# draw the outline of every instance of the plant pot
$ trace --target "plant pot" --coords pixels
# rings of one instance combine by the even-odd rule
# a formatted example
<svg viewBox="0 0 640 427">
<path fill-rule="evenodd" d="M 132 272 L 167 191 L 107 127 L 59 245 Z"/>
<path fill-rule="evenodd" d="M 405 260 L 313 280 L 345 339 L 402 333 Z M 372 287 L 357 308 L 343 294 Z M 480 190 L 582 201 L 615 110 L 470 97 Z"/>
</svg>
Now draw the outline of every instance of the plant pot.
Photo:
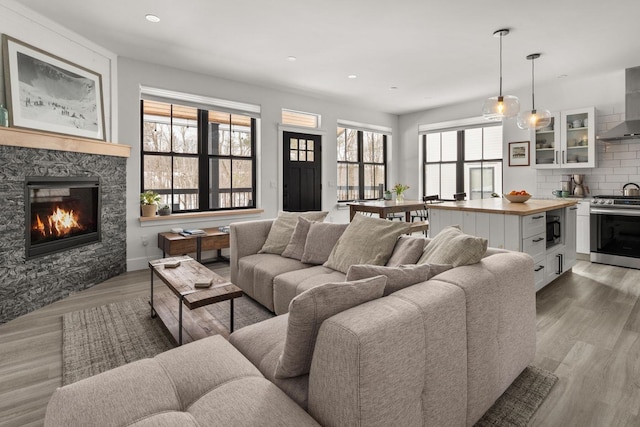
<svg viewBox="0 0 640 427">
<path fill-rule="evenodd" d="M 171 214 L 171 209 L 168 207 L 164 207 L 166 208 L 162 208 L 158 209 L 158 215 L 161 216 L 167 216 Z"/>
<path fill-rule="evenodd" d="M 141 205 L 142 218 L 143 217 L 152 217 L 156 215 L 157 205 L 153 204 L 155 205 Z"/>
</svg>

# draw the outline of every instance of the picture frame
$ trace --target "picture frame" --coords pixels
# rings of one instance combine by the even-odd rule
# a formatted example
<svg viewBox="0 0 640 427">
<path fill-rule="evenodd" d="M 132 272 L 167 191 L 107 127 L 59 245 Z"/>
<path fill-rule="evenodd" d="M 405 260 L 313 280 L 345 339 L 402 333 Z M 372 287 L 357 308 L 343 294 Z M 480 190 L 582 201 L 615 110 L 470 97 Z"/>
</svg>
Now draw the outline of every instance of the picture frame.
<svg viewBox="0 0 640 427">
<path fill-rule="evenodd" d="M 510 142 L 508 145 L 509 166 L 530 166 L 530 141 L 522 141 L 520 142 Z"/>
<path fill-rule="evenodd" d="M 7 105 L 9 112 L 9 126 L 14 127 L 100 140 L 105 141 L 105 127 L 102 80 L 102 75 L 4 34 L 2 40 L 3 64 Z"/>
</svg>

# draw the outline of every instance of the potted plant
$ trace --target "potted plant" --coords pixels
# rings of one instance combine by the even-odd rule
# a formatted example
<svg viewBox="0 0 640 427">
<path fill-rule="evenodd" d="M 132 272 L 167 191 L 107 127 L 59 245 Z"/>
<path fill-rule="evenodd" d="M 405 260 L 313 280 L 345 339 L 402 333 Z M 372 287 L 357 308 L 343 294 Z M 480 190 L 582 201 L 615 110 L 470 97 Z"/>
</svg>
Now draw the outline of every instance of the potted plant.
<svg viewBox="0 0 640 427">
<path fill-rule="evenodd" d="M 167 204 L 161 204 L 158 209 L 158 215 L 163 216 L 167 216 L 171 214 L 171 210 L 169 205 Z"/>
<path fill-rule="evenodd" d="M 392 191 L 396 193 L 396 202 L 400 202 L 404 201 L 404 193 L 407 189 L 411 188 L 407 185 L 401 184 L 397 184 L 393 187 Z"/>
<path fill-rule="evenodd" d="M 160 200 L 159 194 L 153 191 L 149 190 L 140 194 L 140 199 L 142 215 L 144 217 L 151 217 L 156 215 L 157 205 Z"/>
<path fill-rule="evenodd" d="M 390 200 L 392 199 L 392 195 L 391 191 L 387 190 L 385 190 L 384 193 L 384 200 Z"/>
</svg>

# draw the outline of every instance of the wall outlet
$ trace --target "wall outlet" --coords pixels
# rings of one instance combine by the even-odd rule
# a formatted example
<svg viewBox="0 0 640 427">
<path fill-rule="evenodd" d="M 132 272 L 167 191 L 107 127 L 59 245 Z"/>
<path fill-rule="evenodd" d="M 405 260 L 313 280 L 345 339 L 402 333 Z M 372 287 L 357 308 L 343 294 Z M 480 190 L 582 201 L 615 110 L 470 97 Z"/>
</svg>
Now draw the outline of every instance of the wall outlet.
<svg viewBox="0 0 640 427">
<path fill-rule="evenodd" d="M 148 239 L 146 235 L 142 235 L 141 237 L 141 241 L 143 246 L 147 246 L 148 244 Z"/>
</svg>

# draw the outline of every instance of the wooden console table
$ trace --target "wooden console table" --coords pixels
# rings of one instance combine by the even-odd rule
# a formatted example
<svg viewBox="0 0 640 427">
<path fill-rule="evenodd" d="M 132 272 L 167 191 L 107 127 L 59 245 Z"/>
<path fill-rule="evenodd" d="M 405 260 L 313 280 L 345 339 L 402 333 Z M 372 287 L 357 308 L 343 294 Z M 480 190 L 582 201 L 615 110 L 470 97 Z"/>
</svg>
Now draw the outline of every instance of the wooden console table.
<svg viewBox="0 0 640 427">
<path fill-rule="evenodd" d="M 222 249 L 229 248 L 229 233 L 225 232 L 221 232 L 218 228 L 204 228 L 206 234 L 186 236 L 177 233 L 167 232 L 158 234 L 158 248 L 163 251 L 163 258 L 168 255 L 169 256 L 184 255 L 190 253 L 195 253 L 197 262 L 229 262 L 227 257 L 222 256 Z M 202 261 L 201 257 L 202 251 L 217 250 L 217 257 L 210 260 Z"/>
</svg>

